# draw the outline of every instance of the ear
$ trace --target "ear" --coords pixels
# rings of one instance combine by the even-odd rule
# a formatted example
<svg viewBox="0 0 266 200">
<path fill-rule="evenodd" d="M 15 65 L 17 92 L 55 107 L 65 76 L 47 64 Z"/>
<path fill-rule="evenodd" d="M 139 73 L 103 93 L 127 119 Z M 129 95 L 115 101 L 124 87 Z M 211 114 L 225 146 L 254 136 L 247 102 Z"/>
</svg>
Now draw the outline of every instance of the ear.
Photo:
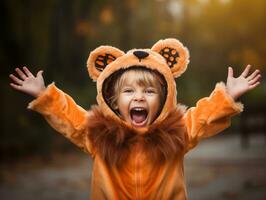
<svg viewBox="0 0 266 200">
<path fill-rule="evenodd" d="M 90 54 L 87 61 L 87 66 L 90 77 L 95 81 L 96 81 L 102 71 L 111 63 L 119 57 L 125 54 L 124 53 L 124 52 L 114 47 L 108 46 L 100 46 L 90 53 Z"/>
<path fill-rule="evenodd" d="M 189 63 L 189 52 L 187 48 L 183 46 L 183 44 L 179 41 L 175 39 L 167 39 L 163 40 L 160 40 L 156 43 L 153 45 L 152 50 L 162 55 L 170 68 L 174 77 L 176 78 L 179 77 L 182 73 L 186 71 L 188 63 Z"/>
</svg>

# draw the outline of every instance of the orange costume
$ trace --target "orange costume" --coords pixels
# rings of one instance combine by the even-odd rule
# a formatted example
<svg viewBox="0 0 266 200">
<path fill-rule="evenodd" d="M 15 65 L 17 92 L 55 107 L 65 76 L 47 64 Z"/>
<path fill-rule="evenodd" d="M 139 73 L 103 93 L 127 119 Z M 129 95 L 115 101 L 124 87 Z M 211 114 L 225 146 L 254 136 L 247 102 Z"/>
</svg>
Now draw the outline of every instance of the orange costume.
<svg viewBox="0 0 266 200">
<path fill-rule="evenodd" d="M 119 200 L 128 199 L 154 199 L 163 200 L 174 199 L 183 200 L 187 198 L 184 176 L 183 163 L 184 155 L 198 143 L 201 139 L 214 135 L 228 127 L 232 116 L 242 111 L 243 107 L 241 103 L 236 103 L 227 93 L 224 83 L 218 83 L 210 96 L 199 100 L 195 107 L 188 109 L 176 103 L 176 87 L 174 78 L 179 77 L 186 69 L 189 62 L 189 52 L 177 39 L 167 39 L 158 41 L 151 49 L 134 49 L 125 53 L 118 49 L 110 46 L 102 46 L 94 50 L 88 58 L 87 66 L 91 78 L 97 82 L 97 106 L 93 106 L 90 111 L 86 111 L 75 103 L 72 98 L 60 90 L 52 83 L 39 97 L 29 104 L 29 108 L 41 113 L 52 127 L 69 139 L 93 157 L 93 162 L 91 199 L 99 200 L 104 199 L 115 199 Z M 119 117 L 108 104 L 106 98 L 108 91 L 109 77 L 122 70 L 128 69 L 134 66 L 146 68 L 159 72 L 162 76 L 166 85 L 167 94 L 161 112 L 150 126 L 143 128 L 136 128 Z"/>
</svg>

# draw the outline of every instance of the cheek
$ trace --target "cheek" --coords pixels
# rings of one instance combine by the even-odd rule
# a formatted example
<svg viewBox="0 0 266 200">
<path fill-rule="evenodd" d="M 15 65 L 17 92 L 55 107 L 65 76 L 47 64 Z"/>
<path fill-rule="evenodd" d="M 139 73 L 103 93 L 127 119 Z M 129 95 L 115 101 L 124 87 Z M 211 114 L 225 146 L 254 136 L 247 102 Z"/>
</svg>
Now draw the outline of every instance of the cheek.
<svg viewBox="0 0 266 200">
<path fill-rule="evenodd" d="M 130 101 L 130 97 L 125 95 L 120 95 L 117 101 L 118 107 L 121 107 L 119 108 L 123 107 L 123 108 L 127 106 L 128 105 Z"/>
<path fill-rule="evenodd" d="M 155 96 L 151 98 L 150 99 L 150 105 L 153 109 L 153 110 L 157 112 L 157 111 L 159 108 L 160 104 L 160 100 L 159 96 Z"/>
</svg>

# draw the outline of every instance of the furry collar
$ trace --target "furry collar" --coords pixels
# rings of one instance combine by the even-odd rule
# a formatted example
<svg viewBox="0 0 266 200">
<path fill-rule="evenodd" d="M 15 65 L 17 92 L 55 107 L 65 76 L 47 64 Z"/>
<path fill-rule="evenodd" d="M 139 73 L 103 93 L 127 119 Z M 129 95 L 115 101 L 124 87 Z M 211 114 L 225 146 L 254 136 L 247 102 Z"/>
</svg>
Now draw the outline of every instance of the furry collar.
<svg viewBox="0 0 266 200">
<path fill-rule="evenodd" d="M 184 153 L 185 145 L 185 133 L 186 129 L 182 120 L 185 111 L 184 106 L 179 105 L 172 109 L 164 120 L 159 123 L 150 125 L 146 133 L 142 134 L 137 133 L 136 129 L 128 127 L 123 122 L 116 121 L 112 118 L 105 115 L 99 106 L 93 106 L 91 110 L 93 114 L 88 121 L 88 129 L 90 134 L 88 136 L 95 150 L 96 154 L 99 154 L 104 161 L 111 165 L 121 166 L 121 164 L 125 162 L 133 146 L 139 144 L 142 146 L 145 153 L 152 161 L 161 163 L 174 158 L 177 154 Z"/>
</svg>

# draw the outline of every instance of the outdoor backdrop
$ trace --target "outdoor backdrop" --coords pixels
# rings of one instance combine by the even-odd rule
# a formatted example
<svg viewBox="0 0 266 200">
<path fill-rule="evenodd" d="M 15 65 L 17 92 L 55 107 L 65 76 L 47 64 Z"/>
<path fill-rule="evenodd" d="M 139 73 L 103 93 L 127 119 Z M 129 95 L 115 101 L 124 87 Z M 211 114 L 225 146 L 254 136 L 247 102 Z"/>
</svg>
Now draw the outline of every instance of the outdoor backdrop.
<svg viewBox="0 0 266 200">
<path fill-rule="evenodd" d="M 28 66 L 30 70 L 36 74 L 38 70 L 43 69 L 46 85 L 55 82 L 57 86 L 73 97 L 78 104 L 87 109 L 96 102 L 96 90 L 95 83 L 90 80 L 86 67 L 86 61 L 90 52 L 100 45 L 111 45 L 127 51 L 133 48 L 149 48 L 160 39 L 172 37 L 179 39 L 190 51 L 191 61 L 185 74 L 177 79 L 178 101 L 189 106 L 193 106 L 199 98 L 209 95 L 217 82 L 226 80 L 228 66 L 232 66 L 235 71 L 235 75 L 239 75 L 246 65 L 250 64 L 261 70 L 262 75 L 265 76 L 266 62 L 266 25 L 266 1 L 262 0 L 147 0 L 88 0 L 47 0 L 43 1 L 27 0 L 5 0 L 0 2 L 1 24 L 0 58 L 1 66 L 0 80 L 1 94 L 1 130 L 0 151 L 2 160 L 14 160 L 30 155 L 41 155 L 45 156 L 56 151 L 65 151 L 74 147 L 66 140 L 49 127 L 40 115 L 26 109 L 29 102 L 34 99 L 26 95 L 13 90 L 9 85 L 9 74 L 14 72 L 15 67 Z M 265 122 L 266 83 L 264 78 L 259 87 L 240 100 L 244 103 L 246 112 L 259 116 L 259 121 Z M 238 134 L 241 130 L 241 120 L 238 116 L 233 122 L 232 132 Z"/>
</svg>

